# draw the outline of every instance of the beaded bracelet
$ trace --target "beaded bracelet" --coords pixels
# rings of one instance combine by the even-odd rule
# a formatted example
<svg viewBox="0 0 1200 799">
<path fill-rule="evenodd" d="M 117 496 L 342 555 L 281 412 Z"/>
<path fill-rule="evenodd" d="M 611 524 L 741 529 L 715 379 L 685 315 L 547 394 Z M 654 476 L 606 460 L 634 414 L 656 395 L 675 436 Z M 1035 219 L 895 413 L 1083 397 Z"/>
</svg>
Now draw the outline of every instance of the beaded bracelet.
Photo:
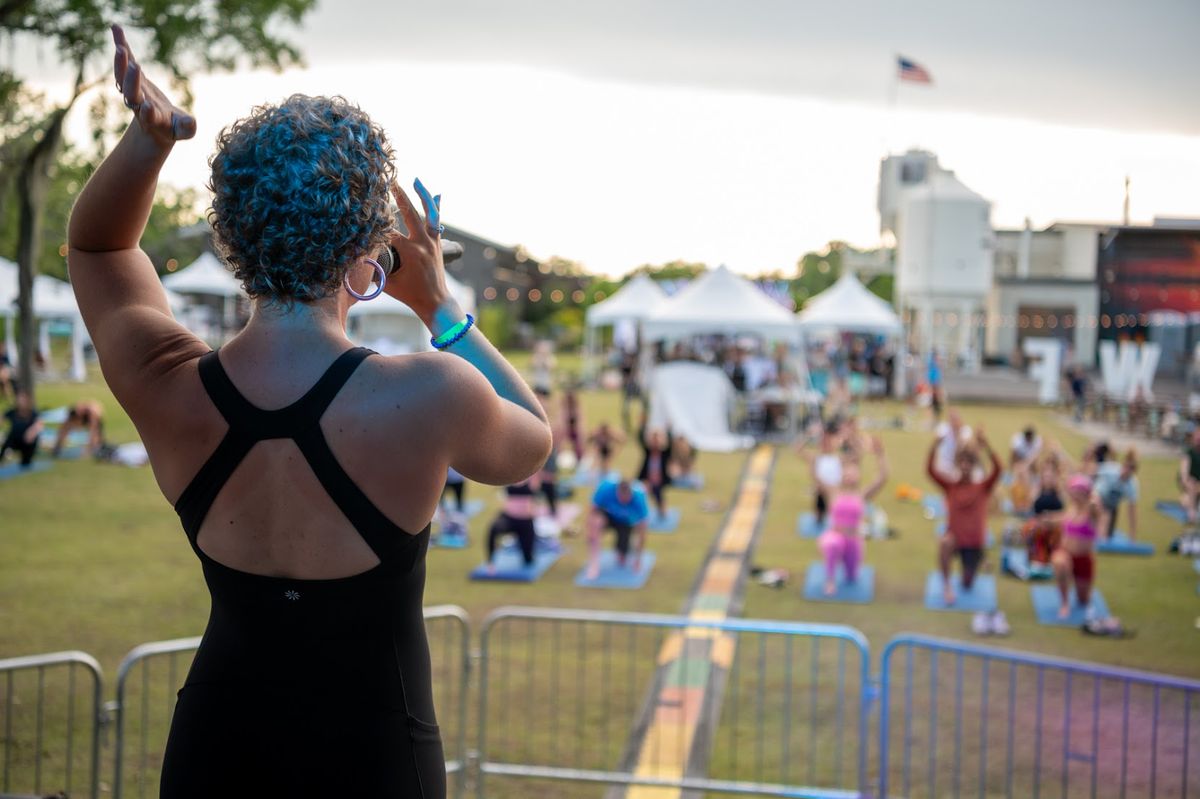
<svg viewBox="0 0 1200 799">
<path fill-rule="evenodd" d="M 454 325 L 440 336 L 434 337 L 429 340 L 434 349 L 443 350 L 454 344 L 465 336 L 474 324 L 475 319 L 472 315 L 468 313 L 465 319 Z"/>
</svg>

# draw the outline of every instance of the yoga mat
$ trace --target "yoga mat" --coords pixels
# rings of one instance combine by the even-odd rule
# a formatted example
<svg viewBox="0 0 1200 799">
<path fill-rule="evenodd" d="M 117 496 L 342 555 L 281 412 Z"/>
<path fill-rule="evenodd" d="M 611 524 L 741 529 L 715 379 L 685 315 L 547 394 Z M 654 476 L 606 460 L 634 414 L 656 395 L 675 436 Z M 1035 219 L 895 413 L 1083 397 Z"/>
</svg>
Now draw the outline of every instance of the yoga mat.
<svg viewBox="0 0 1200 799">
<path fill-rule="evenodd" d="M 658 516 L 656 512 L 652 510 L 647 521 L 647 528 L 649 532 L 660 533 L 673 533 L 677 531 L 680 520 L 680 508 L 668 508 L 667 513 L 663 516 Z"/>
<path fill-rule="evenodd" d="M 822 528 L 816 518 L 815 514 L 808 512 L 800 514 L 797 520 L 796 531 L 803 538 L 816 538 L 821 534 Z"/>
<path fill-rule="evenodd" d="M 944 517 L 946 511 L 944 499 L 939 495 L 926 495 L 921 501 L 924 514 L 927 519 L 932 519 Z"/>
<path fill-rule="evenodd" d="M 49 469 L 51 464 L 44 460 L 35 459 L 28 468 L 22 468 L 19 463 L 11 463 L 0 465 L 0 480 L 4 480 L 36 472 L 44 471 Z"/>
<path fill-rule="evenodd" d="M 1056 585 L 1038 585 L 1031 587 L 1031 599 L 1039 623 L 1044 625 L 1078 627 L 1082 626 L 1086 619 L 1085 609 L 1077 604 L 1072 586 L 1071 593 L 1071 614 L 1065 619 L 1059 619 L 1058 614 L 1061 598 Z M 1110 614 L 1105 601 L 1099 590 L 1093 588 L 1091 598 L 1095 618 L 1105 618 Z"/>
<path fill-rule="evenodd" d="M 452 535 L 442 533 L 432 537 L 430 542 L 432 546 L 436 548 L 455 549 L 463 549 L 468 547 L 469 543 L 469 539 L 466 534 Z"/>
<path fill-rule="evenodd" d="M 550 551 L 539 548 L 535 551 L 535 559 L 532 565 L 526 566 L 518 549 L 501 548 L 497 550 L 494 560 L 496 568 L 494 573 L 489 574 L 486 569 L 486 564 L 481 564 L 469 573 L 469 579 L 480 581 L 533 582 L 540 578 L 561 556 L 561 551 Z"/>
<path fill-rule="evenodd" d="M 632 553 L 627 558 L 625 567 L 618 565 L 615 550 L 603 550 L 600 556 L 600 570 L 598 575 L 593 581 L 586 578 L 587 564 L 578 572 L 574 581 L 576 586 L 588 588 L 619 589 L 639 589 L 645 585 L 655 564 L 656 557 L 654 552 L 647 550 L 642 552 L 639 570 L 635 571 L 630 567 L 633 559 Z"/>
<path fill-rule="evenodd" d="M 874 593 L 874 568 L 868 565 L 860 565 L 855 584 L 846 583 L 843 570 L 839 565 L 836 594 L 829 596 L 824 595 L 825 567 L 822 562 L 811 563 L 807 571 L 802 595 L 805 599 L 813 601 L 854 603 L 863 604 L 872 602 Z"/>
<path fill-rule="evenodd" d="M 694 473 L 691 473 L 674 478 L 672 482 L 672 487 L 684 490 L 699 490 L 703 489 L 705 482 L 703 475 Z"/>
<path fill-rule="evenodd" d="M 1023 547 L 1006 547 L 1002 550 L 1001 559 L 1001 567 L 1003 572 L 1025 581 L 1036 581 L 1049 579 L 1053 576 L 1048 565 L 1039 565 L 1038 572 L 1031 572 L 1031 568 L 1027 549 Z"/>
<path fill-rule="evenodd" d="M 1124 532 L 1118 530 L 1114 532 L 1113 538 L 1109 540 L 1101 540 L 1097 542 L 1096 549 L 1098 553 L 1109 554 L 1144 556 L 1153 555 L 1155 550 L 1152 544 L 1142 541 L 1130 540 Z"/>
<path fill-rule="evenodd" d="M 943 596 L 943 580 L 940 572 L 929 572 L 925 587 L 925 607 L 930 610 L 967 612 L 992 611 L 997 609 L 996 581 L 993 575 L 977 574 L 970 592 L 962 588 L 960 575 L 952 572 L 951 583 L 957 597 L 954 605 L 946 605 Z"/>
<path fill-rule="evenodd" d="M 1176 501 L 1166 500 L 1160 500 L 1155 503 L 1156 510 L 1169 518 L 1182 524 L 1187 524 L 1187 515 L 1184 509 L 1180 503 Z"/>
</svg>

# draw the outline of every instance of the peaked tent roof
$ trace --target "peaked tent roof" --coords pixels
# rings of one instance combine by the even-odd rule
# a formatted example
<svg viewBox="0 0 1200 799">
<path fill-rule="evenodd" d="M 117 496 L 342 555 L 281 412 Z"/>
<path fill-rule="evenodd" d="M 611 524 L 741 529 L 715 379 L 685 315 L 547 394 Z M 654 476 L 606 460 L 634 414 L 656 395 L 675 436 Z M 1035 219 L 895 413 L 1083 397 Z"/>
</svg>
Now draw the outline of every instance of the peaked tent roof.
<svg viewBox="0 0 1200 799">
<path fill-rule="evenodd" d="M 830 329 L 887 334 L 899 333 L 903 327 L 900 319 L 888 303 L 871 292 L 852 274 L 847 273 L 827 289 L 810 300 L 798 317 L 798 325 L 805 330 Z"/>
<path fill-rule="evenodd" d="M 639 274 L 629 281 L 612 296 L 588 308 L 586 312 L 587 325 L 595 327 L 614 324 L 624 320 L 643 321 L 656 309 L 668 299 L 667 295 L 657 283 L 645 274 Z"/>
<path fill-rule="evenodd" d="M 645 320 L 643 330 L 647 340 L 705 334 L 719 334 L 734 335 L 756 333 L 769 338 L 795 341 L 799 337 L 794 316 L 748 280 L 734 273 L 723 265 L 697 279 L 665 302 Z"/>
<path fill-rule="evenodd" d="M 33 304 L 34 315 L 39 318 L 75 318 L 79 316 L 78 306 L 69 283 L 46 275 L 37 275 L 34 279 Z M 17 315 L 16 303 L 19 290 L 18 266 L 13 262 L 0 257 L 0 317 Z"/>
<path fill-rule="evenodd" d="M 188 266 L 172 274 L 165 276 L 162 281 L 167 288 L 181 294 L 194 294 L 227 297 L 238 296 L 244 293 L 239 282 L 213 253 L 206 251 L 198 259 Z"/>
</svg>

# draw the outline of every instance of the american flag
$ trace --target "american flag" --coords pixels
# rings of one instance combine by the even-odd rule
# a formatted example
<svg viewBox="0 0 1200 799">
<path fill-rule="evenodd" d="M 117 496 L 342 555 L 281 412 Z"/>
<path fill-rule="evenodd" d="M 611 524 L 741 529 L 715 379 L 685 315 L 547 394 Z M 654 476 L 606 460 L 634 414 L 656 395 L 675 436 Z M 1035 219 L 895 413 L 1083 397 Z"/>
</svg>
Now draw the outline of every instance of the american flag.
<svg viewBox="0 0 1200 799">
<path fill-rule="evenodd" d="M 913 61 L 902 56 L 897 56 L 897 62 L 900 79 L 918 83 L 931 84 L 933 79 L 930 74 L 925 68 Z"/>
</svg>

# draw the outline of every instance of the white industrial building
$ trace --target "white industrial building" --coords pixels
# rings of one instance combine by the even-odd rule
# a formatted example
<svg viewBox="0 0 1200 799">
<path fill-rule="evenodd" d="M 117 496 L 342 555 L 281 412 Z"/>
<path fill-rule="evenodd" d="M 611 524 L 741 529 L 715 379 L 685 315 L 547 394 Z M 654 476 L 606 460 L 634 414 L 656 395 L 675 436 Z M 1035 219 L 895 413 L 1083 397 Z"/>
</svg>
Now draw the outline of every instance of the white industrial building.
<svg viewBox="0 0 1200 799">
<path fill-rule="evenodd" d="M 890 156 L 882 162 L 878 205 L 883 236 L 895 238 L 895 272 L 894 305 L 909 326 L 911 346 L 919 353 L 934 349 L 953 356 L 964 368 L 975 368 L 981 360 L 984 344 L 982 323 L 993 286 L 991 203 L 967 187 L 950 171 L 941 167 L 932 153 L 911 150 L 901 155 Z"/>
</svg>

